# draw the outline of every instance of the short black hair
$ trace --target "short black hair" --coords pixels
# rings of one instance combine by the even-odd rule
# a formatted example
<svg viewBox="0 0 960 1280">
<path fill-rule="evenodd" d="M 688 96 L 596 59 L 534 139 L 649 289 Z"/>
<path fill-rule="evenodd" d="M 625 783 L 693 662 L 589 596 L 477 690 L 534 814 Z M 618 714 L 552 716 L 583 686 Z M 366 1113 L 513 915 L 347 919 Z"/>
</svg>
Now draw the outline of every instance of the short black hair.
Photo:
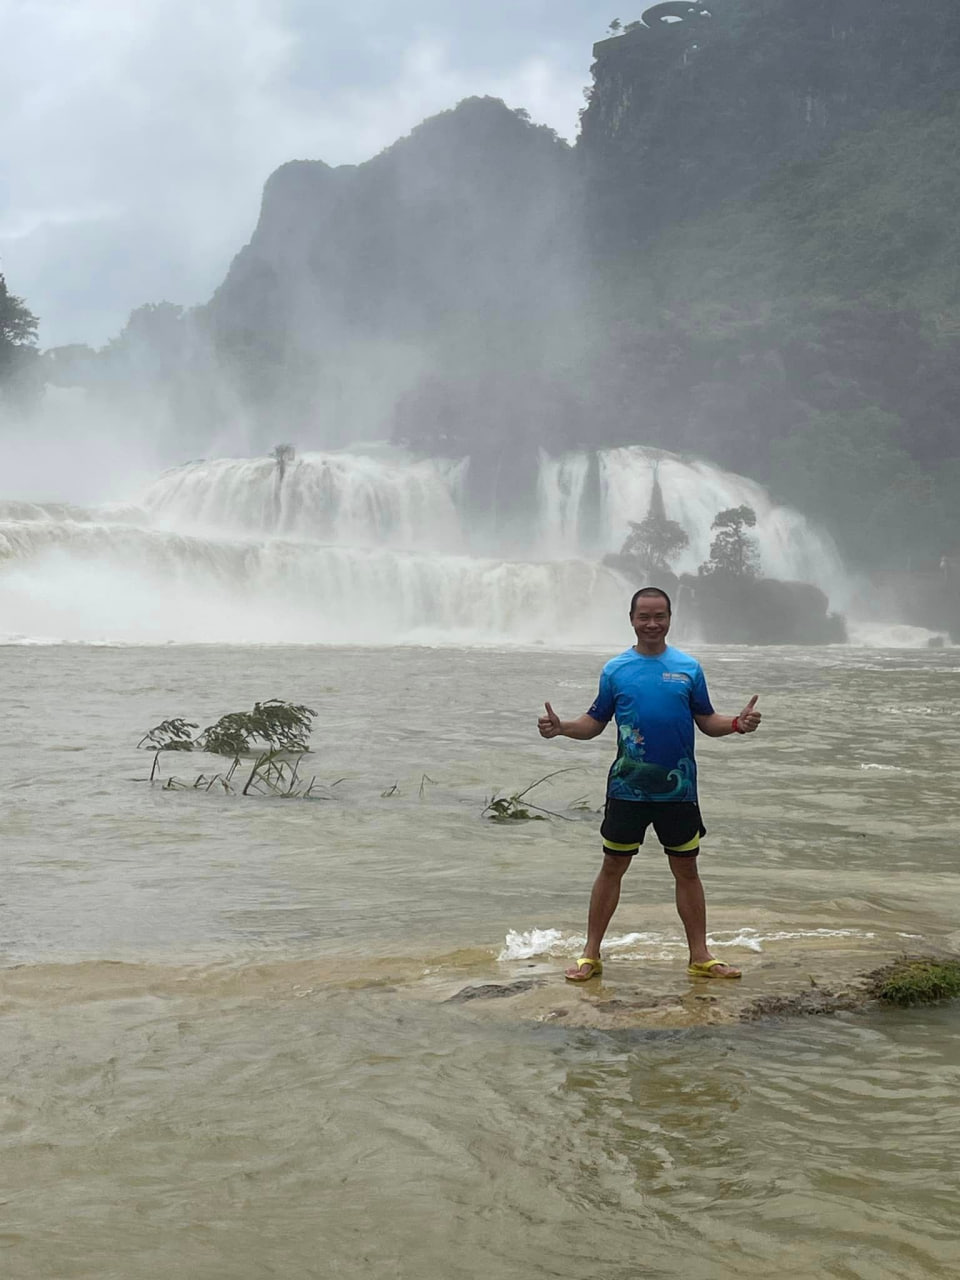
<svg viewBox="0 0 960 1280">
<path fill-rule="evenodd" d="M 636 609 L 637 602 L 640 598 L 655 597 L 662 597 L 666 602 L 668 615 L 672 616 L 672 604 L 669 596 L 663 589 L 656 587 L 646 587 L 637 591 L 631 599 L 630 612 L 631 619 Z"/>
</svg>

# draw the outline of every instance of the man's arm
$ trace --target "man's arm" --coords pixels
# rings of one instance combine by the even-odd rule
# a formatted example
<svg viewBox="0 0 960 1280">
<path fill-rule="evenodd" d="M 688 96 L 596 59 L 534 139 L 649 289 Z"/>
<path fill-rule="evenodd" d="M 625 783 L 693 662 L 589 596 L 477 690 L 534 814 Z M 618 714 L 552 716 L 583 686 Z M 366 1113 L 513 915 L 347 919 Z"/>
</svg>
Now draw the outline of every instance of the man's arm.
<svg viewBox="0 0 960 1280">
<path fill-rule="evenodd" d="M 574 720 L 561 721 L 549 703 L 545 703 L 546 714 L 538 719 L 538 728 L 541 736 L 547 739 L 562 736 L 579 740 L 589 740 L 602 733 L 608 722 L 596 720 L 592 716 L 585 714 Z"/>
<path fill-rule="evenodd" d="M 760 727 L 761 713 L 754 709 L 759 696 L 754 694 L 742 712 L 733 717 L 721 715 L 715 712 L 707 714 L 694 714 L 694 718 L 700 730 L 708 736 L 721 737 L 736 733 L 743 734 L 754 732 Z"/>
</svg>

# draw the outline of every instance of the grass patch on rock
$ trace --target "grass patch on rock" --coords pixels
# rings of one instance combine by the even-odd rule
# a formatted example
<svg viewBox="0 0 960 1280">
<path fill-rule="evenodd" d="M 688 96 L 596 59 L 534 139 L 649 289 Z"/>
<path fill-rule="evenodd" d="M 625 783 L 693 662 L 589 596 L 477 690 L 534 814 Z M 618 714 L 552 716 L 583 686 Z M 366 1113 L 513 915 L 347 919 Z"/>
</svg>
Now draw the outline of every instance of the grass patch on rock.
<svg viewBox="0 0 960 1280">
<path fill-rule="evenodd" d="M 885 1004 L 906 1007 L 932 1003 L 960 997 L 960 958 L 945 957 L 911 957 L 905 956 L 868 976 L 868 990 L 870 995 Z"/>
</svg>

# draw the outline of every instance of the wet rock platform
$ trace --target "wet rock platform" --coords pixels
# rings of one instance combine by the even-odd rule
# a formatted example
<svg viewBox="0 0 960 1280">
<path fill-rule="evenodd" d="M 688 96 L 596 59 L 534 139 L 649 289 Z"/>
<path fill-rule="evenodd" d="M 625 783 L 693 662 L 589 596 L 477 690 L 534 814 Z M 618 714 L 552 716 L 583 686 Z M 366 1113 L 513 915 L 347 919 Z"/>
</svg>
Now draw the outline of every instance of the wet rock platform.
<svg viewBox="0 0 960 1280">
<path fill-rule="evenodd" d="M 670 1028 L 718 1025 L 855 1012 L 877 1005 L 878 978 L 897 964 L 903 953 L 846 945 L 742 962 L 742 979 L 689 978 L 684 965 L 620 960 L 605 961 L 604 974 L 585 983 L 572 983 L 564 979 L 563 971 L 572 961 L 515 964 L 497 980 L 451 982 L 447 989 L 432 994 L 476 1017 L 541 1023 L 562 1022 L 565 1026 L 602 1029 L 655 1027 Z M 945 952 L 925 955 L 924 959 L 957 961 Z"/>
</svg>

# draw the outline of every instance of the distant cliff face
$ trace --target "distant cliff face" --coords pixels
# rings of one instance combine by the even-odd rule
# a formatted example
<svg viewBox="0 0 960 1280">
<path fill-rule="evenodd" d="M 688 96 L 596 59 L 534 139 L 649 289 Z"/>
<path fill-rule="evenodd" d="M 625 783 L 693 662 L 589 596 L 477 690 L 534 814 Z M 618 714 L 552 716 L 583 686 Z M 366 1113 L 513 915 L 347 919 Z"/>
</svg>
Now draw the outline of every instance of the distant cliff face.
<svg viewBox="0 0 960 1280">
<path fill-rule="evenodd" d="M 570 313 L 577 272 L 576 167 L 570 146 L 494 99 L 472 99 L 428 121 L 368 163 L 332 169 L 321 162 L 296 161 L 280 167 L 266 183 L 259 224 L 206 310 L 206 319 L 222 364 L 244 385 L 245 395 L 265 407 L 283 405 L 299 426 L 323 413 L 328 421 L 323 444 L 381 431 L 391 404 L 428 372 L 499 368 L 503 373 L 524 368 L 545 326 Z"/>
<path fill-rule="evenodd" d="M 579 150 L 592 191 L 593 227 L 599 241 L 639 243 L 671 222 L 698 214 L 729 196 L 740 193 L 785 164 L 817 154 L 846 130 L 870 127 L 883 112 L 935 106 L 945 94 L 960 87 L 960 7 L 955 0 L 706 0 L 702 3 L 662 3 L 646 11 L 638 26 L 595 45 L 594 86 L 583 120 Z"/>
</svg>

